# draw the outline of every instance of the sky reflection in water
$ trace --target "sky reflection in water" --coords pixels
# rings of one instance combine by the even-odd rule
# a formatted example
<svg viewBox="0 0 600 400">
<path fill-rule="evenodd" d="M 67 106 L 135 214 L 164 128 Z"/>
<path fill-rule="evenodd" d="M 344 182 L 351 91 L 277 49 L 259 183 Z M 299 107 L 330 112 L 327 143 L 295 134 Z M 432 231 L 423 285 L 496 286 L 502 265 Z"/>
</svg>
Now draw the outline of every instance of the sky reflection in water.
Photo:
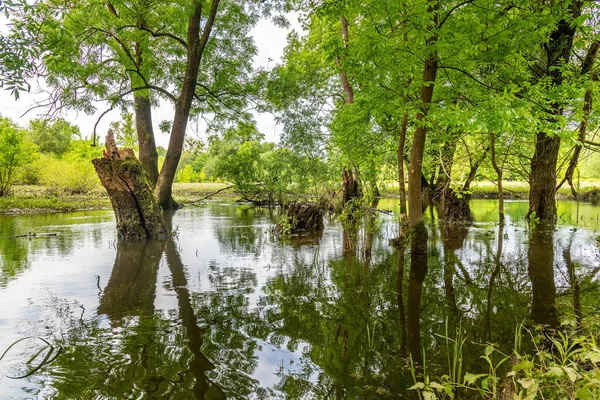
<svg viewBox="0 0 600 400">
<path fill-rule="evenodd" d="M 421 285 L 410 284 L 410 257 L 401 257 L 387 242 L 398 234 L 394 215 L 379 214 L 367 217 L 359 227 L 344 229 L 339 222 L 329 220 L 323 233 L 280 241 L 269 232 L 278 215 L 271 209 L 242 209 L 233 204 L 212 203 L 179 211 L 168 222 L 178 234 L 167 242 L 116 244 L 112 211 L 98 211 L 36 216 L 0 217 L 0 350 L 22 337 L 37 336 L 50 340 L 61 352 L 54 361 L 29 378 L 17 380 L 6 378 L 28 370 L 23 363 L 42 346 L 35 338 L 21 342 L 0 363 L 0 398 L 54 397 L 59 398 L 297 398 L 403 398 L 411 381 L 406 356 L 410 350 L 405 337 L 417 325 L 421 347 L 425 348 L 431 372 L 443 373 L 447 348 L 437 334 L 443 334 L 446 321 L 452 326 L 462 326 L 474 343 L 493 342 L 510 349 L 515 324 L 525 320 L 577 319 L 598 306 L 597 268 L 600 264 L 596 229 L 600 226 L 600 207 L 572 202 L 559 202 L 559 222 L 555 231 L 533 231 L 521 220 L 527 209 L 527 202 L 507 202 L 507 222 L 499 236 L 495 200 L 476 200 L 471 203 L 476 223 L 467 229 L 450 229 L 439 225 L 434 210 L 427 210 L 429 237 L 428 266 Z M 418 325 L 405 310 L 407 300 L 416 287 L 421 298 Z M 481 347 L 471 346 L 465 352 L 465 369 L 478 366 Z M 57 233 L 56 238 L 6 238 L 31 231 Z M 394 200 L 382 200 L 380 208 L 397 211 Z"/>
</svg>

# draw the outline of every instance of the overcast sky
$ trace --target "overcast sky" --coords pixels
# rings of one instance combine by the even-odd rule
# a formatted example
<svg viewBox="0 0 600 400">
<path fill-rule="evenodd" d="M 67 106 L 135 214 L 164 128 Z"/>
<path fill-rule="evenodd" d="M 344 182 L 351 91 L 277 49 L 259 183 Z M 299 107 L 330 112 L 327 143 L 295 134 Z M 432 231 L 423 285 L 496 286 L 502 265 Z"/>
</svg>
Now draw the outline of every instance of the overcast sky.
<svg viewBox="0 0 600 400">
<path fill-rule="evenodd" d="M 252 31 L 259 54 L 254 58 L 254 66 L 259 67 L 271 67 L 280 62 L 286 42 L 287 35 L 292 30 L 277 27 L 270 21 L 262 19 Z M 38 89 L 32 82 L 32 89 L 30 93 L 21 93 L 20 100 L 15 100 L 10 91 L 0 90 L 0 115 L 10 118 L 22 126 L 27 126 L 31 119 L 39 118 L 44 111 L 40 109 L 36 109 L 22 116 L 37 101 L 45 100 L 45 95 L 37 93 Z M 95 115 L 87 115 L 83 112 L 71 111 L 61 116 L 79 127 L 84 136 L 90 137 L 98 117 L 107 108 L 100 105 Z M 161 120 L 172 120 L 173 114 L 173 108 L 171 104 L 163 101 L 160 107 L 153 110 L 153 122 L 157 144 L 166 148 L 168 144 L 169 135 L 161 132 L 157 127 Z M 259 130 L 264 134 L 267 141 L 278 142 L 281 126 L 276 125 L 273 116 L 269 114 L 256 114 L 255 117 Z M 99 135 L 104 136 L 111 121 L 120 121 L 120 111 L 116 109 L 103 117 L 96 131 Z M 204 138 L 203 126 L 194 124 L 188 124 L 188 135 Z M 292 28 L 301 32 L 300 24 L 294 16 L 288 16 Z M 6 20 L 0 21 L 0 25 L 6 25 Z M 2 26 L 0 30 L 5 31 L 6 27 Z"/>
</svg>

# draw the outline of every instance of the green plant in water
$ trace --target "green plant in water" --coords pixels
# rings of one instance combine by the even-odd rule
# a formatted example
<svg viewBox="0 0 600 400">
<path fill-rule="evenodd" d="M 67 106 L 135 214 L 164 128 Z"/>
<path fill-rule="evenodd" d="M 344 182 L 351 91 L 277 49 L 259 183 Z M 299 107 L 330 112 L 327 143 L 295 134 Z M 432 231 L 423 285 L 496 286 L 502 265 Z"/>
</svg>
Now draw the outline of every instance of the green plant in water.
<svg viewBox="0 0 600 400">
<path fill-rule="evenodd" d="M 277 231 L 281 237 L 285 238 L 290 236 L 297 222 L 294 218 L 289 216 L 285 214 L 282 214 L 279 219 L 278 226 L 278 231 Z"/>
<path fill-rule="evenodd" d="M 547 331 L 541 330 L 533 333 L 521 324 L 516 327 L 512 355 L 505 355 L 492 344 L 485 345 L 483 354 L 480 358 L 487 363 L 487 371 L 479 373 L 466 372 L 461 382 L 462 353 L 465 340 L 458 329 L 455 339 L 448 336 L 447 326 L 445 339 L 448 347 L 448 374 L 441 377 L 439 381 L 431 380 L 424 371 L 424 381 L 418 383 L 412 360 L 410 366 L 415 384 L 409 390 L 417 390 L 421 399 L 456 398 L 462 390 L 466 393 L 475 392 L 482 398 L 498 398 L 501 390 L 510 398 L 532 400 L 537 398 L 550 399 L 600 399 L 600 349 L 597 344 L 598 329 L 590 330 L 584 335 L 559 331 L 551 336 Z M 534 354 L 521 354 L 523 332 L 526 332 L 533 345 Z"/>
<path fill-rule="evenodd" d="M 30 357 L 29 357 L 25 363 L 27 371 L 17 376 L 11 376 L 3 374 L 6 377 L 10 379 L 21 379 L 26 378 L 34 374 L 44 366 L 49 364 L 57 358 L 61 351 L 60 347 L 58 350 L 49 342 L 45 339 L 40 337 L 24 337 L 13 342 L 0 356 L 0 361 L 2 361 L 12 348 L 13 348 L 18 344 L 27 340 L 40 340 L 44 345 L 39 349 Z M 39 361 L 40 357 L 42 361 Z"/>
</svg>

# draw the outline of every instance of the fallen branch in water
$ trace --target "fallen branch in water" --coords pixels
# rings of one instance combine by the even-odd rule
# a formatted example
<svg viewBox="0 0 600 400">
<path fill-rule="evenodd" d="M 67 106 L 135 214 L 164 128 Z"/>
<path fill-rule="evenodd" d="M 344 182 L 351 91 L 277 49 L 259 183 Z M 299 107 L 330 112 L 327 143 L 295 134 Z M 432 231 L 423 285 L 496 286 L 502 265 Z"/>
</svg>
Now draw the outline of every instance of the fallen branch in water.
<svg viewBox="0 0 600 400">
<path fill-rule="evenodd" d="M 234 187 L 234 185 L 232 185 L 224 188 L 222 188 L 215 192 L 209 195 L 197 200 L 191 202 L 186 204 L 194 204 L 205 200 L 223 191 L 230 189 Z"/>
<path fill-rule="evenodd" d="M 11 236 L 8 236 L 8 238 L 16 238 L 35 237 L 50 237 L 57 236 L 57 234 L 55 233 L 34 233 L 30 232 L 27 234 Z"/>
</svg>

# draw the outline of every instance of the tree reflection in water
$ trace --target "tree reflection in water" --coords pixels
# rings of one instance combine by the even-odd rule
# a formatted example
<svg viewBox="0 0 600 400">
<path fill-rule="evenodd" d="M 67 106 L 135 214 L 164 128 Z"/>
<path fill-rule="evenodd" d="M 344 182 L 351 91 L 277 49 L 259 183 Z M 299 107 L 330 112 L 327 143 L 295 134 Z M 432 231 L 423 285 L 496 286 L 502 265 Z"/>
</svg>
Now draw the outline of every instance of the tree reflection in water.
<svg viewBox="0 0 600 400">
<path fill-rule="evenodd" d="M 412 384 L 408 356 L 419 366 L 425 353 L 428 376 L 445 375 L 450 350 L 443 336 L 460 328 L 468 340 L 463 356 L 463 371 L 481 371 L 481 343 L 494 342 L 503 352 L 512 349 L 514 326 L 525 320 L 557 327 L 560 320 L 571 318 L 579 323 L 599 306 L 595 269 L 585 267 L 598 262 L 598 252 L 588 250 L 595 240 L 594 236 L 561 228 L 509 223 L 505 225 L 475 224 L 467 228 L 434 223 L 431 216 L 424 226 L 426 241 L 407 243 L 391 248 L 388 237 L 397 234 L 388 227 L 396 223 L 391 215 L 369 214 L 344 227 L 331 221 L 323 233 L 278 242 L 266 229 L 273 216 L 263 211 L 239 213 L 231 206 L 208 206 L 198 212 L 209 219 L 209 230 L 193 231 L 198 216 L 187 210 L 176 216 L 181 238 L 160 242 L 119 244 L 110 279 L 100 295 L 97 318 L 79 320 L 74 312 L 72 326 L 63 339 L 64 351 L 43 373 L 41 385 L 65 398 L 403 398 Z M 212 254 L 218 254 L 193 265 L 197 243 L 191 252 L 179 248 L 199 239 L 201 234 L 211 237 Z M 177 303 L 172 308 L 162 306 L 157 290 L 173 296 Z M 157 284 L 159 273 L 166 278 L 164 288 Z M 164 216 L 171 227 L 170 215 Z"/>
</svg>

